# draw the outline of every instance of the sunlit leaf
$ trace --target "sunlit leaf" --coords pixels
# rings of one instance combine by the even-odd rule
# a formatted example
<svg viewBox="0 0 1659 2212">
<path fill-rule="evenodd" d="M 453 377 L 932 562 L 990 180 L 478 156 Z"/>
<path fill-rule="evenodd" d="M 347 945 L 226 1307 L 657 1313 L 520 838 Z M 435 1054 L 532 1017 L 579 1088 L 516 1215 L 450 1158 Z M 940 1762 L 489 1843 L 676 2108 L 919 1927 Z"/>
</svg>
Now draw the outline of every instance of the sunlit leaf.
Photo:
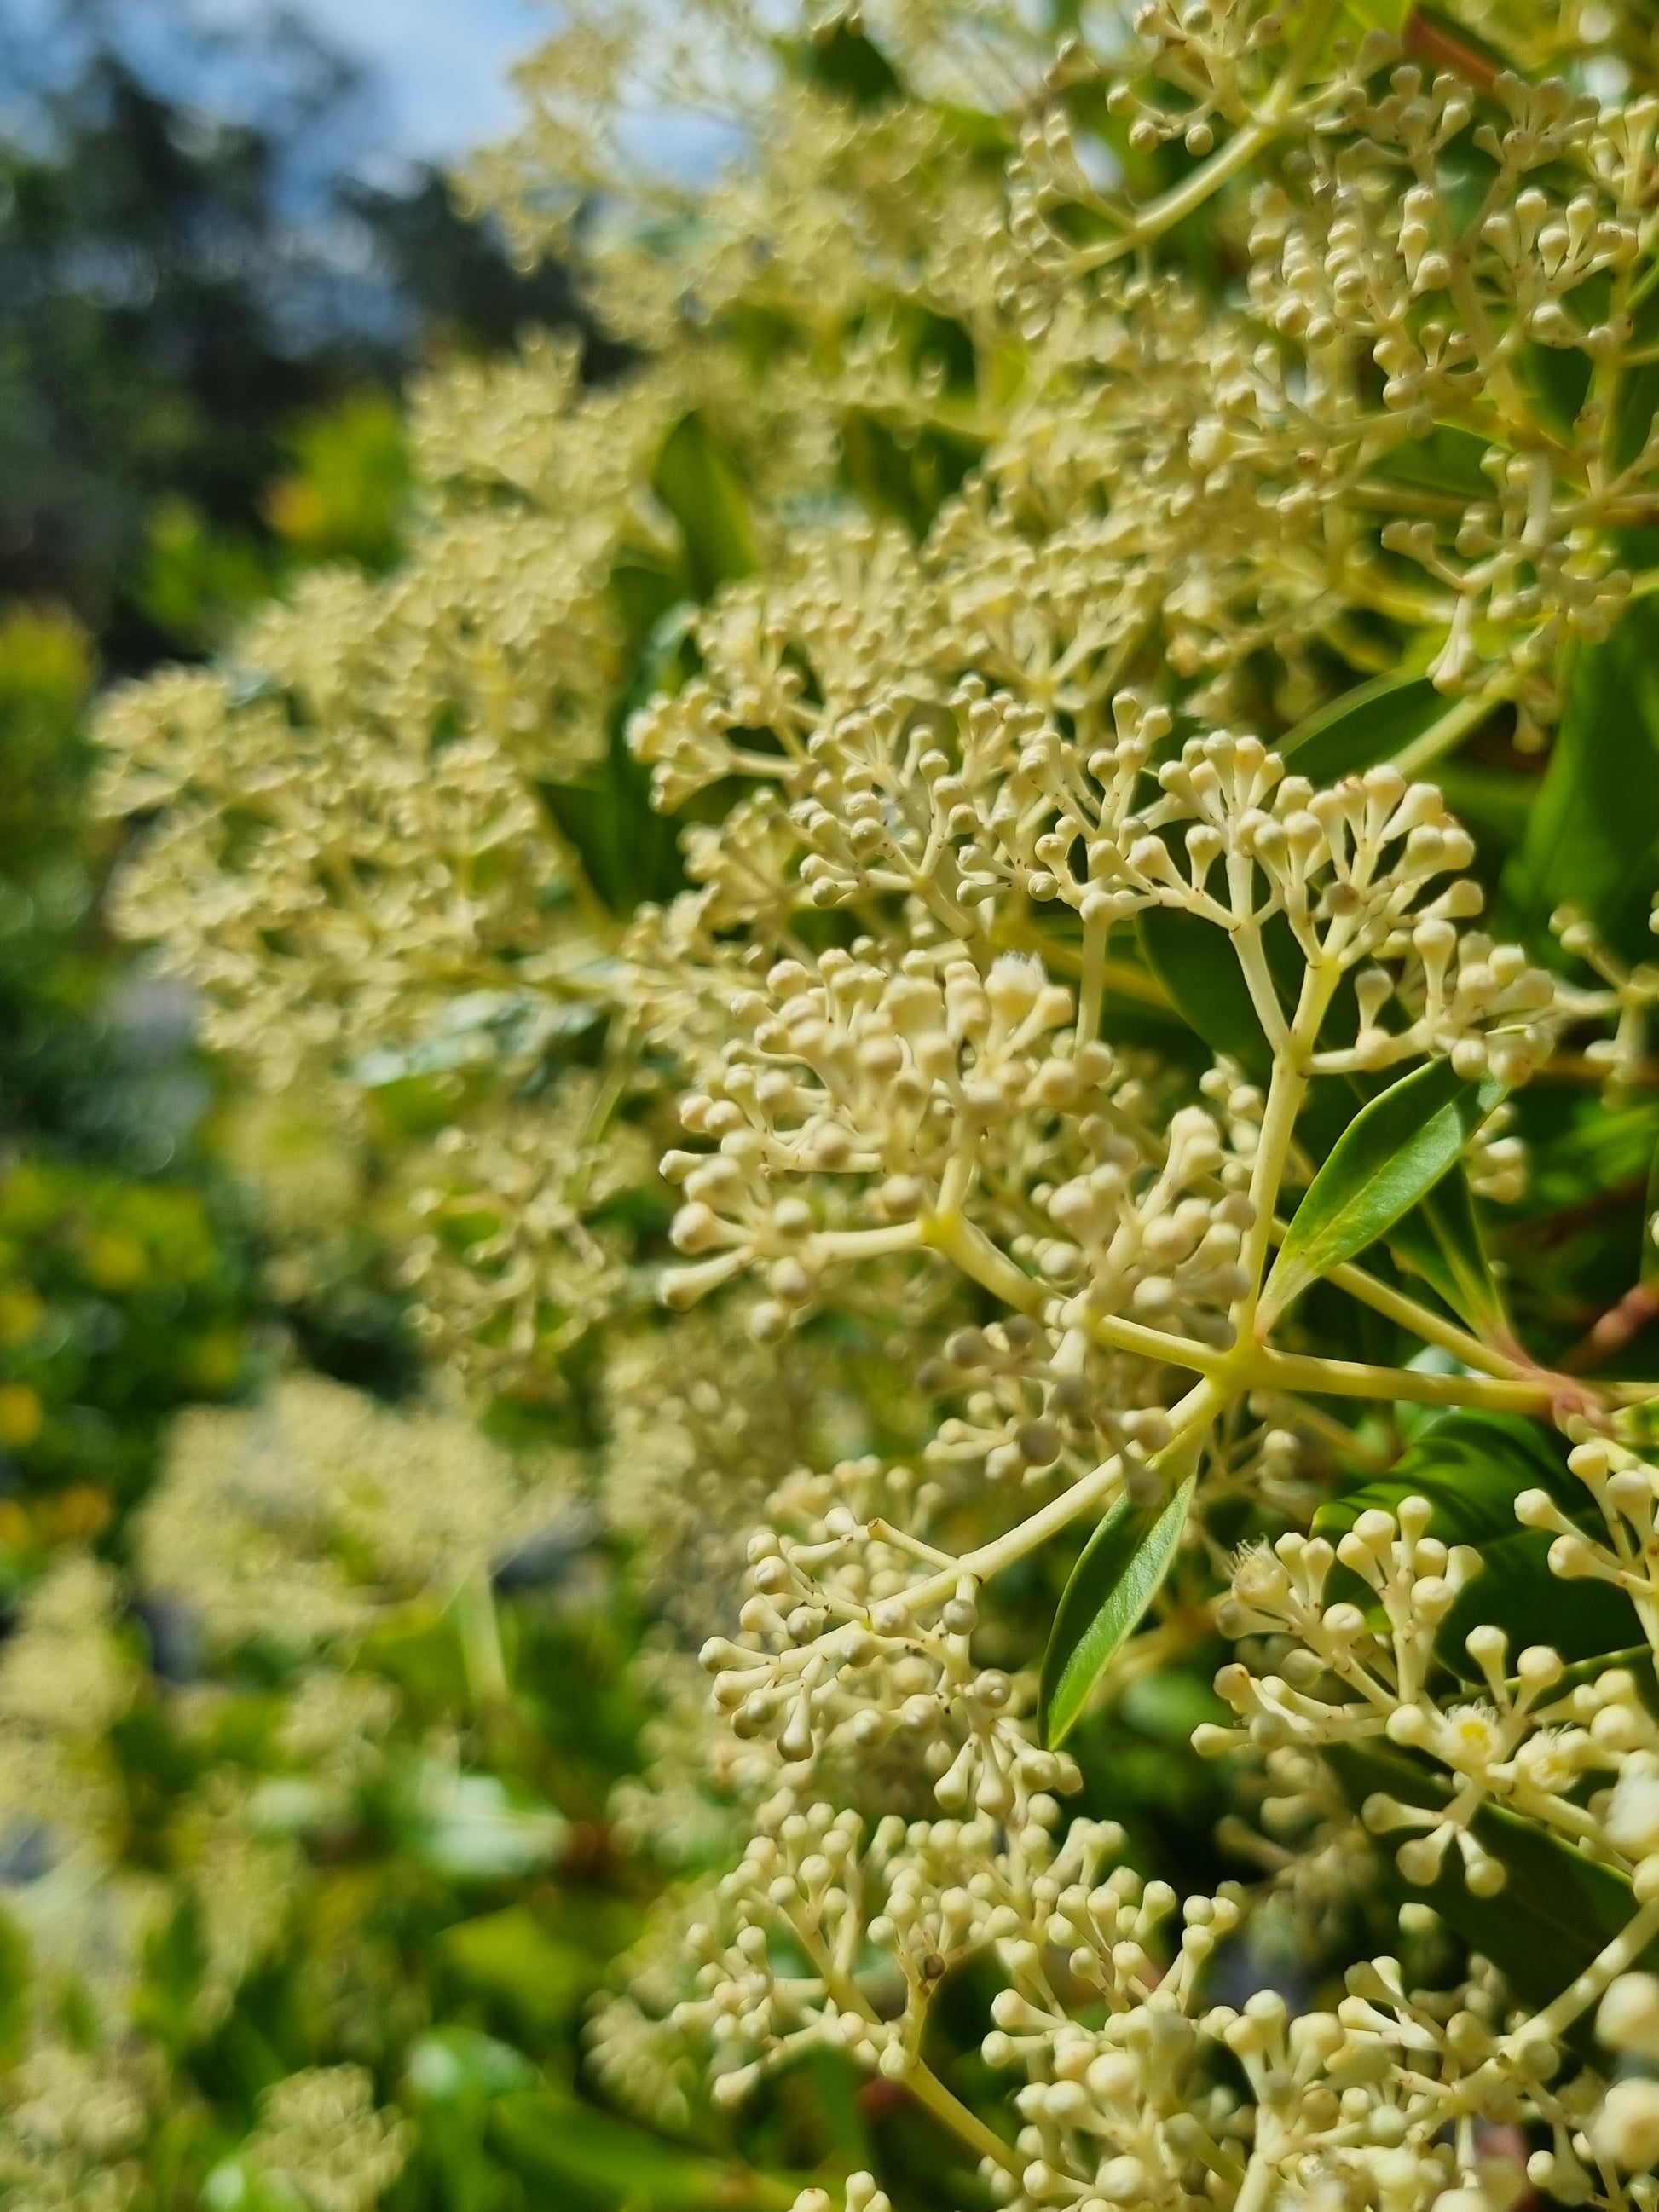
<svg viewBox="0 0 1659 2212">
<path fill-rule="evenodd" d="M 1314 1282 L 1382 1237 L 1449 1172 L 1474 1132 L 1504 1096 L 1503 1087 L 1492 1077 L 1473 1084 L 1458 1078 L 1447 1060 L 1436 1060 L 1401 1079 L 1362 1109 L 1338 1140 L 1300 1201 L 1264 1291 L 1261 1314 L 1268 1321 Z"/>
<path fill-rule="evenodd" d="M 1039 1697 L 1039 1728 L 1051 1747 L 1063 1741 L 1083 1712 L 1091 1694 L 1115 1653 L 1142 1618 L 1168 1572 L 1181 1540 L 1195 1484 L 1195 1467 L 1202 1437 L 1183 1439 L 1165 1463 L 1153 1462 L 1167 1486 L 1153 1502 L 1138 1506 L 1125 1497 L 1109 1511 L 1089 1540 L 1062 1595 L 1042 1663 Z"/>
</svg>

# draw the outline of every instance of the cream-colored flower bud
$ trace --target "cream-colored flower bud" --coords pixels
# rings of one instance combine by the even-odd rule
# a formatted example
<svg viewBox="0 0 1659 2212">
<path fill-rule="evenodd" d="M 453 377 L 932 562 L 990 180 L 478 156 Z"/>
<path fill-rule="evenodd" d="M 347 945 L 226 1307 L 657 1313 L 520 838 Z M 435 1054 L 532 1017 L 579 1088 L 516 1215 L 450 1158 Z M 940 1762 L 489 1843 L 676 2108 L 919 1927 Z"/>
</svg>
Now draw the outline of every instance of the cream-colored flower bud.
<svg viewBox="0 0 1659 2212">
<path fill-rule="evenodd" d="M 1626 1857 L 1636 1862 L 1659 1851 L 1659 1777 L 1647 1771 L 1626 1771 L 1616 1784 L 1604 1825 L 1609 1842 Z"/>
<path fill-rule="evenodd" d="M 1632 2080 L 1614 2083 L 1587 2131 L 1595 2154 L 1626 2172 L 1651 2168 L 1659 2159 L 1659 2081 Z"/>
<path fill-rule="evenodd" d="M 1648 1972 L 1633 1972 L 1618 1977 L 1608 1987 L 1596 2014 L 1596 2034 L 1609 2047 L 1652 2063 L 1659 2062 L 1659 1978 Z"/>
</svg>

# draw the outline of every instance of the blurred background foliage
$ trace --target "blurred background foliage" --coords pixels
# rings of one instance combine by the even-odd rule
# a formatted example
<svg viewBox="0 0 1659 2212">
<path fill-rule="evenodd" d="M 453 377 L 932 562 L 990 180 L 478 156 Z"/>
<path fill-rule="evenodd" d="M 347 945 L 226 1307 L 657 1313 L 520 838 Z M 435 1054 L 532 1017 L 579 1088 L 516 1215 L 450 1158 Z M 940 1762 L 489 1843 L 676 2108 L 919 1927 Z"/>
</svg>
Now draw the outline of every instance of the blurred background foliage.
<svg viewBox="0 0 1659 2212">
<path fill-rule="evenodd" d="M 110 2102 L 126 2057 L 99 2002 L 98 1911 L 45 1811 L 0 1835 L 0 2061 L 22 2057 L 40 2004 L 85 2142 L 46 2155 L 25 2129 L 0 2144 L 0 2202 L 237 2206 L 267 2212 L 297 2200 L 248 2148 L 272 2086 L 349 2058 L 417 2118 L 416 2142 L 392 2203 L 495 2212 L 547 2201 L 714 2201 L 723 2170 L 582 2117 L 570 2101 L 576 2019 L 645 1902 L 607 1842 L 602 1815 L 641 1717 L 623 1668 L 639 1634 L 580 1531 L 543 1540 L 455 1601 L 406 1607 L 349 1656 L 356 1695 L 319 1739 L 306 1717 L 337 1676 L 297 1650 L 204 1647 L 191 1608 L 82 1577 L 87 1555 L 125 1570 L 171 1420 L 192 1402 L 248 1401 L 294 1357 L 386 1397 L 410 1389 L 416 1358 L 388 1271 L 369 1242 L 336 1236 L 331 1279 L 286 1290 L 267 1247 L 287 1169 L 313 1194 L 331 1141 L 295 1102 L 238 1097 L 193 1049 L 189 1000 L 135 972 L 100 916 L 115 842 L 87 807 L 88 701 L 105 681 L 211 652 L 247 609 L 315 562 L 383 570 L 398 558 L 411 484 L 398 393 L 410 368 L 462 350 L 498 351 L 526 326 L 579 331 L 594 376 L 622 359 L 588 328 L 559 266 L 520 272 L 430 170 L 369 185 L 347 166 L 338 117 L 362 88 L 348 65 L 289 18 L 252 15 L 231 35 L 178 11 L 173 54 L 234 36 L 267 112 L 206 113 L 149 76 L 120 37 L 120 9 L 79 6 L 68 70 L 41 65 L 27 21 L 0 8 L 0 1760 L 40 1752 L 41 1715 L 21 1712 L 15 1680 L 44 1656 L 74 1708 L 52 1719 L 79 1790 L 93 1778 L 114 1851 L 95 1877 L 134 1918 L 142 1973 L 130 2112 Z M 368 1765 L 340 1805 L 313 1803 L 319 1770 L 360 1753 Z M 76 1967 L 52 1988 L 28 1970 L 67 1944 Z M 91 1697 L 74 1663 L 96 1650 L 108 1694 Z M 497 1696 L 505 1638 L 518 1698 L 510 1719 Z M 258 1788 L 270 1801 L 253 1821 L 229 1816 Z"/>
<path fill-rule="evenodd" d="M 189 1006 L 131 974 L 100 923 L 99 893 L 114 855 L 109 830 L 88 815 L 84 708 L 100 681 L 210 652 L 240 617 L 307 563 L 344 561 L 379 572 L 396 560 L 410 483 L 398 392 L 411 367 L 458 349 L 498 350 L 523 326 L 583 328 L 598 374 L 617 357 L 587 332 L 562 269 L 515 270 L 491 231 L 464 219 L 440 176 L 414 166 L 392 186 L 354 174 L 343 118 L 364 90 L 355 69 L 289 16 L 249 15 L 233 34 L 176 10 L 167 82 L 146 72 L 121 34 L 121 9 L 80 3 L 61 11 L 53 56 L 43 57 L 27 12 L 0 9 L 0 1529 L 12 1546 L 100 1530 L 145 1486 L 160 1421 L 179 1403 L 242 1389 L 272 1307 L 235 1146 L 215 1142 L 234 1109 L 191 1051 Z M 409 1379 L 393 1296 L 355 1254 L 330 1308 L 278 1315 L 320 1364 L 386 1389 Z M 260 104 L 253 113 L 207 113 L 172 90 L 234 40 Z"/>
</svg>

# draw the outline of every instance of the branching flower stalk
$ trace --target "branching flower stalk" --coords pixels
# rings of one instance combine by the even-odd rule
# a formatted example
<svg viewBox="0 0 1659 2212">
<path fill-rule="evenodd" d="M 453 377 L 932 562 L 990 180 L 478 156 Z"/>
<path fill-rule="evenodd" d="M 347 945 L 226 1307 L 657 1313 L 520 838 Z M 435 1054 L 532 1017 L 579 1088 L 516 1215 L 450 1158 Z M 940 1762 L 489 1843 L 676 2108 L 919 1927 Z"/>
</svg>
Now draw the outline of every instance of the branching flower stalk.
<svg viewBox="0 0 1659 2212">
<path fill-rule="evenodd" d="M 663 1711 L 649 1771 L 617 1794 L 616 1833 L 676 1880 L 590 2027 L 588 2091 L 659 2126 L 723 2126 L 738 2152 L 767 2085 L 807 2057 L 884 2079 L 996 2203 L 1091 2212 L 1504 2212 L 1524 2191 L 1616 2212 L 1659 2203 L 1659 1593 L 1650 1237 L 1581 1262 L 1585 1212 L 1634 1228 L 1656 1145 L 1648 945 L 1659 750 L 1650 689 L 1659 88 L 1638 12 L 1503 1 L 1365 27 L 1326 0 L 1164 4 L 1056 40 L 990 0 L 897 0 L 788 23 L 738 4 L 572 18 L 524 76 L 530 120 L 476 175 L 525 249 L 568 248 L 637 365 L 599 392 L 551 348 L 437 377 L 418 402 L 428 521 L 400 576 L 312 583 L 242 638 L 234 665 L 123 694 L 105 716 L 112 811 L 142 818 L 119 912 L 203 993 L 210 1036 L 279 1084 L 304 1075 L 382 1159 L 378 1188 L 428 1342 L 513 1409 L 562 1423 L 663 1626 L 641 1671 Z M 1216 1793 L 1217 1835 L 1163 1855 L 1112 1734 L 1149 1682 L 1186 1694 L 1182 1786 Z M 633 101 L 738 118 L 742 153 L 715 184 L 683 185 L 631 161 Z M 907 2212 L 915 2177 L 832 2155 L 799 2203 Z M 496 1720 L 514 1696 L 508 1642 L 487 1655 Z"/>
</svg>

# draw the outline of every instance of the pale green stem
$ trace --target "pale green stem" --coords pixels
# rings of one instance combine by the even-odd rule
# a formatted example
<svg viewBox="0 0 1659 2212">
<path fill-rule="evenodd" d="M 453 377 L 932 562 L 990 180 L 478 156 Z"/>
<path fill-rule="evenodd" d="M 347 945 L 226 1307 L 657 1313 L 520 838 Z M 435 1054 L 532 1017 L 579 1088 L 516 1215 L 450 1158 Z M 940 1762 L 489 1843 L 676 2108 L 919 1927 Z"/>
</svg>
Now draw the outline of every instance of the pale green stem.
<svg viewBox="0 0 1659 2212">
<path fill-rule="evenodd" d="M 1232 1321 L 1239 1340 L 1249 1336 L 1254 1327 L 1274 1222 L 1275 1207 L 1310 1078 L 1305 1068 L 1340 972 L 1334 963 L 1306 966 L 1286 1050 L 1275 1060 L 1252 1172 L 1249 1195 L 1255 1213 L 1242 1259 L 1251 1285 L 1235 1310 Z"/>
<path fill-rule="evenodd" d="M 973 2148 L 977 2157 L 990 2160 L 1018 2179 L 1027 2162 L 945 2087 L 918 2055 L 911 2055 L 902 2080 L 920 2103 Z M 880 2018 L 855 1983 L 834 1963 L 817 1930 L 805 1927 L 791 1915 L 790 1923 L 828 1991 L 843 2012 L 854 2013 L 872 2026 L 881 2026 Z"/>
<path fill-rule="evenodd" d="M 1085 924 L 1081 975 L 1076 1036 L 1080 1044 L 1093 1041 L 1099 1036 L 1110 926 L 1107 921 L 1092 921 Z"/>
<path fill-rule="evenodd" d="M 456 1595 L 457 1621 L 469 1692 L 475 1707 L 481 1712 L 495 1711 L 510 1703 L 510 1690 L 493 1592 L 487 1567 L 481 1567 L 470 1575 Z"/>
<path fill-rule="evenodd" d="M 989 2160 L 1017 2179 L 1024 2173 L 1027 2161 L 957 2099 L 918 2056 L 902 2079 L 913 2094 L 936 2118 L 962 2138 L 981 2159 Z"/>
<path fill-rule="evenodd" d="M 1353 1297 L 1424 1339 L 1440 1346 L 1474 1368 L 1494 1376 L 1517 1378 L 1525 1373 L 1520 1363 L 1482 1343 L 1480 1340 L 1405 1294 L 1388 1286 L 1352 1263 L 1345 1263 L 1329 1271 L 1326 1279 Z M 1275 1240 L 1282 1239 L 1285 1225 L 1276 1220 L 1273 1228 Z"/>
<path fill-rule="evenodd" d="M 1338 0 L 1310 0 L 1297 40 L 1257 118 L 1242 127 L 1190 177 L 1138 211 L 1128 231 L 1079 257 L 1084 270 L 1105 265 L 1150 244 L 1183 221 L 1267 149 L 1288 123 L 1298 92 L 1322 46 L 1337 9 Z"/>
<path fill-rule="evenodd" d="M 1555 2040 L 1602 1994 L 1612 1981 L 1632 1966 L 1659 1934 L 1659 1898 L 1641 1905 L 1626 1925 L 1551 2004 L 1505 2039 L 1510 2051 L 1533 2040 Z"/>
<path fill-rule="evenodd" d="M 1083 1480 L 1002 1536 L 959 1558 L 951 1567 L 905 1591 L 906 1602 L 918 1612 L 951 1595 L 963 1577 L 984 1583 L 1112 1495 L 1125 1478 L 1121 1462 L 1115 1458 L 1103 1462 Z M 1206 1377 L 1170 1409 L 1170 1438 L 1154 1458 L 1155 1466 L 1190 1443 L 1194 1435 L 1208 1426 L 1225 1402 L 1223 1393 Z"/>
<path fill-rule="evenodd" d="M 1285 1353 L 1266 1346 L 1257 1346 L 1254 1357 L 1242 1363 L 1239 1370 L 1245 1388 L 1267 1387 L 1311 1394 L 1538 1413 L 1548 1413 L 1559 1386 L 1554 1377 L 1535 1380 L 1479 1376 L 1441 1376 L 1359 1363 Z"/>
</svg>

